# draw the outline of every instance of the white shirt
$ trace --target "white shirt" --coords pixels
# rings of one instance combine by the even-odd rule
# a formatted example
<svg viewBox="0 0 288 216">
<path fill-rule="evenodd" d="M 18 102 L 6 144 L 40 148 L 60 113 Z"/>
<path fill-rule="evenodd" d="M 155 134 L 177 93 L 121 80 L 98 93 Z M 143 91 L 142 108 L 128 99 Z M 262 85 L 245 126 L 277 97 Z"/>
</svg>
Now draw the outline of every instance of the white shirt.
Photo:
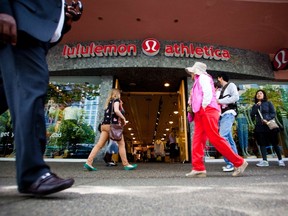
<svg viewBox="0 0 288 216">
<path fill-rule="evenodd" d="M 60 18 L 59 22 L 54 34 L 51 39 L 50 42 L 54 42 L 58 41 L 61 36 L 61 34 L 64 22 L 64 8 L 65 0 L 62 0 L 62 6 Z"/>
</svg>

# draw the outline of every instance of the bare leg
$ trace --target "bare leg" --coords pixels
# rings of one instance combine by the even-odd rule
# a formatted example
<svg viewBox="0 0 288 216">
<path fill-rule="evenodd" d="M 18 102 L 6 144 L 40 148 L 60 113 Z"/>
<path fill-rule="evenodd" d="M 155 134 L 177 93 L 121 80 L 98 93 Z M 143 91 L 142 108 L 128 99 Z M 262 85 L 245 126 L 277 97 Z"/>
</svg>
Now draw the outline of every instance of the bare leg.
<svg viewBox="0 0 288 216">
<path fill-rule="evenodd" d="M 92 166 L 93 161 L 100 149 L 102 149 L 105 144 L 107 141 L 109 137 L 109 135 L 110 125 L 102 125 L 101 128 L 101 132 L 100 137 L 97 143 L 92 150 L 89 155 L 86 163 L 91 166 Z"/>
<path fill-rule="evenodd" d="M 117 142 L 119 147 L 119 153 L 123 166 L 125 166 L 129 165 L 129 163 L 127 159 L 125 145 L 125 143 L 123 135 L 122 134 L 122 138 L 121 140 Z"/>
</svg>

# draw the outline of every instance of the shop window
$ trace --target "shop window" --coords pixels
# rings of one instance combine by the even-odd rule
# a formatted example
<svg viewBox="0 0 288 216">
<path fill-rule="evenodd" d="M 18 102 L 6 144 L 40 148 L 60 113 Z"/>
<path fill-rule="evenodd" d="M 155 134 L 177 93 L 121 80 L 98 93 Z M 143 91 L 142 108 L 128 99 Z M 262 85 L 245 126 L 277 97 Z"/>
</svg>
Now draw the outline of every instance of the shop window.
<svg viewBox="0 0 288 216">
<path fill-rule="evenodd" d="M 86 148 L 86 144 L 93 145 L 95 140 L 95 134 L 97 130 L 97 118 L 99 103 L 99 85 L 95 84 L 83 83 L 60 82 L 54 81 L 49 83 L 48 87 L 46 104 L 44 108 L 45 114 L 47 145 L 45 156 L 48 157 L 56 157 L 54 156 L 69 157 L 75 154 L 74 150 L 76 145 L 78 150 L 80 145 Z M 11 117 L 8 109 L 7 111 L 0 116 L 0 157 L 1 157 L 13 154 L 15 148 L 14 145 L 14 135 L 12 129 Z"/>
</svg>

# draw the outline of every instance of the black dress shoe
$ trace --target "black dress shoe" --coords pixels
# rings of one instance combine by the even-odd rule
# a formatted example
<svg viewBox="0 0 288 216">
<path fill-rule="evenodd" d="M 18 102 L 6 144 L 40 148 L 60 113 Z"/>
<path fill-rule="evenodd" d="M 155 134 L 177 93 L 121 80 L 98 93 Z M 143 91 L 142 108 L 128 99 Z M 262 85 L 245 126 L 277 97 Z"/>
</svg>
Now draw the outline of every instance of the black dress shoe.
<svg viewBox="0 0 288 216">
<path fill-rule="evenodd" d="M 74 184 L 74 179 L 70 178 L 69 179 L 65 179 L 59 178 L 56 174 L 48 172 L 37 179 L 29 188 L 20 190 L 18 191 L 21 193 L 31 194 L 39 196 L 43 196 L 61 191 L 66 189 L 70 187 Z"/>
</svg>

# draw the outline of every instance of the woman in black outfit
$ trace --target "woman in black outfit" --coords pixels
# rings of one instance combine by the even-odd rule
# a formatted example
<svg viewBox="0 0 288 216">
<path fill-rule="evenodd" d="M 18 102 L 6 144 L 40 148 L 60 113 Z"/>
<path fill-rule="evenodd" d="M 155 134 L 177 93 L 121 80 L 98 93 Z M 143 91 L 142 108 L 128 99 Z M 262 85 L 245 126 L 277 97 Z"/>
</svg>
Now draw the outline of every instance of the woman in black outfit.
<svg viewBox="0 0 288 216">
<path fill-rule="evenodd" d="M 256 119 L 256 122 L 254 132 L 257 143 L 259 145 L 263 160 L 256 164 L 257 166 L 261 167 L 265 167 L 269 166 L 269 162 L 267 160 L 267 155 L 266 146 L 272 145 L 277 155 L 279 161 L 278 162 L 279 166 L 285 166 L 285 164 L 282 158 L 280 149 L 278 145 L 278 137 L 279 129 L 276 129 L 270 130 L 268 126 L 267 127 L 267 122 L 272 119 L 275 118 L 276 113 L 273 104 L 269 101 L 268 101 L 266 93 L 264 90 L 258 90 L 255 95 L 254 100 L 255 104 L 253 106 L 250 114 L 252 119 L 252 120 Z M 258 109 L 259 109 L 263 117 L 263 121 L 261 118 L 259 114 Z"/>
</svg>

